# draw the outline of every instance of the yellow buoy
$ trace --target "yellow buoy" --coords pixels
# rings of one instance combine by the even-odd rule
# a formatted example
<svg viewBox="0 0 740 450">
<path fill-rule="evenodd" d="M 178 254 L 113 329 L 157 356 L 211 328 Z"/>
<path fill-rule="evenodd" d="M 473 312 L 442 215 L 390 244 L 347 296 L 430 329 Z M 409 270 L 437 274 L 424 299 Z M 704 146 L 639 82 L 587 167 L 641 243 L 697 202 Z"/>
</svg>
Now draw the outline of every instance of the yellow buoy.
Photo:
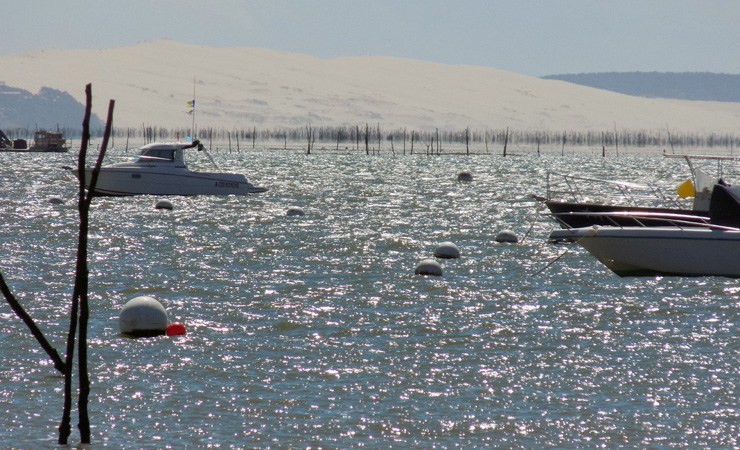
<svg viewBox="0 0 740 450">
<path fill-rule="evenodd" d="M 678 185 L 677 190 L 677 194 L 682 198 L 686 198 L 695 196 L 695 192 L 693 184 L 691 180 L 687 178 L 685 181 Z"/>
</svg>

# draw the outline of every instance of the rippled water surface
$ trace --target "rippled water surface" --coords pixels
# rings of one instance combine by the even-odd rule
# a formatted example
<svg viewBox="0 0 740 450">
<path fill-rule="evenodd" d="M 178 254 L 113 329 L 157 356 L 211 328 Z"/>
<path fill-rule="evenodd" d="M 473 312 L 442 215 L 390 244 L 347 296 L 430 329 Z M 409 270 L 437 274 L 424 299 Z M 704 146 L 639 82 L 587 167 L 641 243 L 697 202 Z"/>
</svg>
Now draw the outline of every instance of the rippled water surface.
<svg viewBox="0 0 740 450">
<path fill-rule="evenodd" d="M 654 181 L 670 189 L 689 175 L 685 165 L 648 154 L 603 158 L 594 154 L 501 157 L 490 155 L 465 156 L 373 155 L 252 149 L 214 154 L 222 168 L 245 173 L 250 180 L 271 190 L 254 196 L 172 198 L 173 211 L 155 210 L 155 197 L 95 199 L 90 215 L 90 360 L 93 448 L 267 448 L 538 448 L 740 448 L 740 358 L 738 280 L 722 278 L 618 278 L 581 249 L 566 250 L 545 242 L 555 224 L 537 210 L 530 194 L 545 195 L 548 170 L 641 182 Z M 76 183 L 60 166 L 76 164 L 74 154 L 61 155 L 0 154 L 1 270 L 13 291 L 62 354 L 68 326 L 77 234 Z M 3 447 L 54 448 L 62 407 L 62 379 L 8 304 L 0 305 L 0 439 Z M 150 294 L 164 305 L 171 320 L 186 324 L 186 336 L 131 340 L 118 335 L 118 314 L 129 298 Z M 443 261 L 443 277 L 414 276 L 414 267 L 442 241 L 454 241 L 463 253 L 461 259 Z M 494 236 L 503 229 L 513 229 L 523 241 L 516 245 L 495 243 Z M 474 173 L 473 183 L 457 183 L 456 174 L 464 168 Z M 305 217 L 286 217 L 289 206 L 304 208 Z M 53 206 L 47 199 L 59 194 L 67 203 Z M 199 159 L 191 167 L 207 168 Z"/>
</svg>

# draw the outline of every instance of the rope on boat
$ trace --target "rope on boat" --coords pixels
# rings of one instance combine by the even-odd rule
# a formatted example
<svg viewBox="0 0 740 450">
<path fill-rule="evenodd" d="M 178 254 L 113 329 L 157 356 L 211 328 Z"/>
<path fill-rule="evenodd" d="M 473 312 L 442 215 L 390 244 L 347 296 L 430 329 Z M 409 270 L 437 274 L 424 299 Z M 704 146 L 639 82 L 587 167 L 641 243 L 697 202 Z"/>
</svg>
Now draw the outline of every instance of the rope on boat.
<svg viewBox="0 0 740 450">
<path fill-rule="evenodd" d="M 524 235 L 519 243 L 520 246 L 526 239 L 532 230 L 536 221 L 538 220 L 541 211 L 544 204 L 544 201 L 540 202 L 539 201 L 535 199 L 535 202 L 539 204 L 538 205 L 536 209 L 536 213 L 527 231 Z"/>
<path fill-rule="evenodd" d="M 581 237 L 577 240 L 570 244 L 568 248 L 554 259 L 547 264 L 542 268 L 529 275 L 529 277 L 533 277 L 543 272 L 568 253 L 576 246 L 580 243 L 580 241 L 587 237 L 591 237 L 595 235 L 596 231 L 595 228 L 588 232 L 588 233 Z"/>
</svg>

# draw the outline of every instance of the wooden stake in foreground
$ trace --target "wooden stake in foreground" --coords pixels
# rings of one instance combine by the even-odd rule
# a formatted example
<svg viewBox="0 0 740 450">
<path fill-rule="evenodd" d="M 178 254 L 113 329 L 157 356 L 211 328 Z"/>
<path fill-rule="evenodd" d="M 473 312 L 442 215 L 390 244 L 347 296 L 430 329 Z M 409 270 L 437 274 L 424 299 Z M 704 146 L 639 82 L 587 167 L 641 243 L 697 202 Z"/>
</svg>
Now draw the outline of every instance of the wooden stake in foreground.
<svg viewBox="0 0 740 450">
<path fill-rule="evenodd" d="M 110 99 L 104 137 L 96 163 L 92 172 L 88 193 L 85 192 L 85 165 L 90 135 L 89 124 L 92 100 L 91 84 L 87 84 L 86 91 L 87 98 L 80 153 L 78 159 L 79 187 L 78 208 L 80 219 L 76 272 L 67 345 L 63 417 L 59 429 L 59 444 L 66 445 L 71 431 L 70 420 L 70 413 L 72 401 L 71 389 L 74 348 L 77 321 L 79 320 L 80 332 L 78 344 L 79 352 L 79 375 L 80 381 L 78 407 L 80 417 L 78 426 L 82 444 L 89 444 L 91 440 L 88 412 L 89 378 L 87 367 L 87 327 L 89 314 L 88 299 L 88 279 L 87 250 L 89 211 L 101 165 L 105 155 L 111 130 L 112 118 L 115 101 Z"/>
</svg>

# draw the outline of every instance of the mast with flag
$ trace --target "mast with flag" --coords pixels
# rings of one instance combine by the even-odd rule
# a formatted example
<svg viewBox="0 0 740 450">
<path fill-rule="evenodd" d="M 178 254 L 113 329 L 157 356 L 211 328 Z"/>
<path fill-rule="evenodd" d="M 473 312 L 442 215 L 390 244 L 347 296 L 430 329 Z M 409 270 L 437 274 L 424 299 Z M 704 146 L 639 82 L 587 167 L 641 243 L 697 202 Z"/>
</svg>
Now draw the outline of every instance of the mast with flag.
<svg viewBox="0 0 740 450">
<path fill-rule="evenodd" d="M 195 129 L 195 91 L 196 79 L 194 76 L 193 89 L 193 95 L 192 100 L 187 102 L 187 105 L 189 109 L 188 112 L 192 117 L 192 126 L 191 131 L 193 135 L 193 139 L 197 139 L 197 133 Z"/>
</svg>

